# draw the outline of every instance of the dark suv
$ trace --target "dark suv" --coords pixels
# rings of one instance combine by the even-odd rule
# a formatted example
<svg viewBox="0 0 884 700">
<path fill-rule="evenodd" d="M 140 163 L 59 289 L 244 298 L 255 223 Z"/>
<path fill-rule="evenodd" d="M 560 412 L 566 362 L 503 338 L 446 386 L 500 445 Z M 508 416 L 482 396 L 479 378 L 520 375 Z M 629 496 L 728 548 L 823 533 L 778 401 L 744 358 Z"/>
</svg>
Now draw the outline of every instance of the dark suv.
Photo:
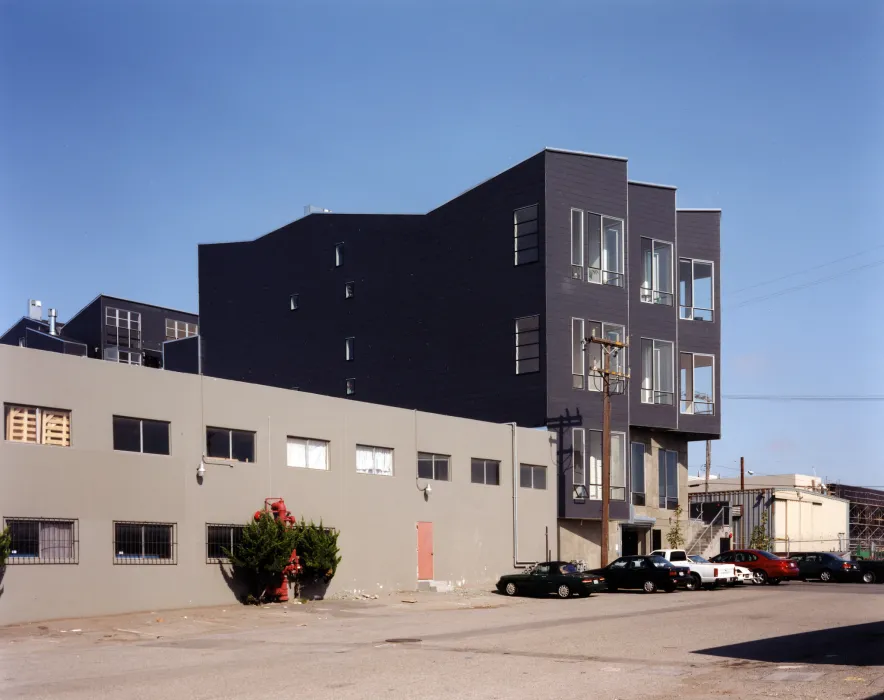
<svg viewBox="0 0 884 700">
<path fill-rule="evenodd" d="M 799 574 L 802 579 L 818 579 L 824 582 L 834 581 L 859 582 L 863 580 L 862 572 L 859 566 L 855 563 L 847 561 L 834 553 L 828 552 L 811 552 L 791 555 L 791 559 L 798 564 Z"/>
</svg>

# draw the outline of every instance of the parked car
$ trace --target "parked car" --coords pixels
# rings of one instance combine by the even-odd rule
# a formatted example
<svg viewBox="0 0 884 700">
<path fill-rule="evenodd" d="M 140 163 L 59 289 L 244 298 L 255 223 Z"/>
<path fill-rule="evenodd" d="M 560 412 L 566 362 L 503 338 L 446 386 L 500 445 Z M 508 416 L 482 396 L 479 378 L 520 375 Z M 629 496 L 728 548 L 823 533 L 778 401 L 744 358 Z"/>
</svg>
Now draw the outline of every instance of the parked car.
<svg viewBox="0 0 884 700">
<path fill-rule="evenodd" d="M 853 562 L 859 566 L 861 573 L 863 582 L 868 583 L 884 583 L 884 560 L 866 560 L 853 558 Z"/>
<path fill-rule="evenodd" d="M 863 575 L 858 564 L 846 560 L 833 552 L 812 552 L 792 555 L 791 559 L 797 562 L 800 576 L 803 580 L 812 579 L 818 579 L 824 582 L 836 581 L 849 582 L 858 582 L 863 580 Z"/>
<path fill-rule="evenodd" d="M 690 575 L 690 570 L 685 567 L 676 567 L 662 557 L 647 555 L 620 557 L 604 568 L 596 569 L 590 572 L 605 577 L 608 591 L 614 592 L 620 589 L 641 589 L 646 593 L 653 593 L 660 589 L 672 593 L 678 586 L 680 582 L 685 583 Z"/>
<path fill-rule="evenodd" d="M 797 579 L 799 575 L 798 564 L 793 561 L 781 558 L 769 552 L 755 549 L 743 549 L 724 552 L 710 559 L 715 563 L 735 563 L 752 571 L 755 583 L 760 584 L 768 583 L 775 586 L 785 580 Z"/>
<path fill-rule="evenodd" d="M 754 576 L 751 570 L 735 564 L 734 566 L 736 573 L 738 581 L 736 582 L 743 584 L 754 584 Z"/>
<path fill-rule="evenodd" d="M 675 549 L 662 549 L 651 552 L 651 556 L 660 556 L 676 566 L 685 566 L 689 568 L 691 573 L 685 586 L 688 590 L 697 590 L 702 587 L 713 588 L 721 584 L 736 583 L 737 579 L 733 564 L 714 564 L 699 556 L 689 556 L 685 550 Z"/>
<path fill-rule="evenodd" d="M 581 571 L 572 563 L 559 561 L 540 562 L 524 572 L 501 576 L 496 585 L 498 591 L 510 596 L 521 595 L 548 595 L 555 594 L 560 598 L 566 599 L 574 596 L 589 597 L 591 593 L 605 589 L 605 580 L 603 576 Z"/>
</svg>

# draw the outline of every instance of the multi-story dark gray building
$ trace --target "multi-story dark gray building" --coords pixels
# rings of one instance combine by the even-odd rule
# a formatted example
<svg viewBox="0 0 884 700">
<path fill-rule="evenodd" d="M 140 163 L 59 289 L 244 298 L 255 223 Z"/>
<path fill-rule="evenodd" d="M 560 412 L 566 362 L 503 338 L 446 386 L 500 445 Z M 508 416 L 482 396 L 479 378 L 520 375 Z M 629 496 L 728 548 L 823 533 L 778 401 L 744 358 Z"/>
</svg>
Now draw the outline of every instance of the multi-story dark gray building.
<svg viewBox="0 0 884 700">
<path fill-rule="evenodd" d="M 196 358 L 195 342 L 198 331 L 198 315 L 107 295 L 99 295 L 64 324 L 55 322 L 55 309 L 49 309 L 50 321 L 42 320 L 42 304 L 38 301 L 29 300 L 29 313 L 0 337 L 0 343 L 73 354 L 123 363 L 160 368 L 164 366 L 164 350 L 175 350 L 176 358 L 186 352 Z M 187 349 L 169 348 L 167 342 L 187 339 L 194 339 L 185 344 Z M 196 361 L 184 364 L 196 371 Z"/>
<path fill-rule="evenodd" d="M 658 545 L 679 502 L 686 508 L 687 442 L 720 437 L 720 210 L 677 209 L 675 188 L 628 180 L 627 159 L 547 148 L 424 215 L 313 214 L 252 241 L 199 246 L 199 284 L 203 373 L 209 375 L 423 410 L 535 427 L 558 425 L 559 474 L 560 555 L 596 557 L 601 506 L 601 384 L 593 369 L 599 358 L 583 340 L 593 334 L 628 341 L 629 347 L 614 360 L 631 377 L 625 394 L 612 400 L 611 517 L 618 520 L 612 552 L 646 551 Z"/>
</svg>

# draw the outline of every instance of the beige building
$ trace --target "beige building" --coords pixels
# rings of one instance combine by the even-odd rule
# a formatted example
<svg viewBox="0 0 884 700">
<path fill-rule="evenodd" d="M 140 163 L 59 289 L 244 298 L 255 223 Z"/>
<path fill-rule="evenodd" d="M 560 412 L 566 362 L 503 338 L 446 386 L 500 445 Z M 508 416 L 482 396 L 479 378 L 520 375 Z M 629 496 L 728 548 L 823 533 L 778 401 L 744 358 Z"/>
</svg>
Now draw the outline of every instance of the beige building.
<svg viewBox="0 0 884 700">
<path fill-rule="evenodd" d="M 342 562 L 327 593 L 418 588 L 419 579 L 446 585 L 487 585 L 520 563 L 556 557 L 555 434 L 265 387 L 0 345 L 0 399 L 4 406 L 4 439 L 0 444 L 0 517 L 15 530 L 18 549 L 4 572 L 0 624 L 58 617 L 229 603 L 234 599 L 218 558 L 221 545 L 270 497 L 283 497 L 293 514 L 339 529 Z"/>
</svg>

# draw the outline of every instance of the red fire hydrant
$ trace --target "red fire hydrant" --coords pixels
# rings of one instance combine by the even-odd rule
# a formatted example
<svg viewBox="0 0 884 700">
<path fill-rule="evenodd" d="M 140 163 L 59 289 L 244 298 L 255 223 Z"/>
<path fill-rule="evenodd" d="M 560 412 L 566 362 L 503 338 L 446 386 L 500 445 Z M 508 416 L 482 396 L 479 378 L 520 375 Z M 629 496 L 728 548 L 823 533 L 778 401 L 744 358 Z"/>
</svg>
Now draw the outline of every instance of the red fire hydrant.
<svg viewBox="0 0 884 700">
<path fill-rule="evenodd" d="M 297 552 L 292 550 L 288 563 L 282 572 L 280 582 L 276 587 L 270 586 L 265 590 L 265 596 L 272 598 L 280 602 L 285 602 L 289 601 L 288 581 L 303 570 Z M 268 512 L 272 514 L 274 519 L 282 521 L 287 528 L 292 528 L 296 524 L 296 520 L 287 509 L 284 500 L 280 498 L 266 498 L 264 511 L 257 511 L 254 515 L 256 521 L 260 519 L 264 513 Z"/>
</svg>

